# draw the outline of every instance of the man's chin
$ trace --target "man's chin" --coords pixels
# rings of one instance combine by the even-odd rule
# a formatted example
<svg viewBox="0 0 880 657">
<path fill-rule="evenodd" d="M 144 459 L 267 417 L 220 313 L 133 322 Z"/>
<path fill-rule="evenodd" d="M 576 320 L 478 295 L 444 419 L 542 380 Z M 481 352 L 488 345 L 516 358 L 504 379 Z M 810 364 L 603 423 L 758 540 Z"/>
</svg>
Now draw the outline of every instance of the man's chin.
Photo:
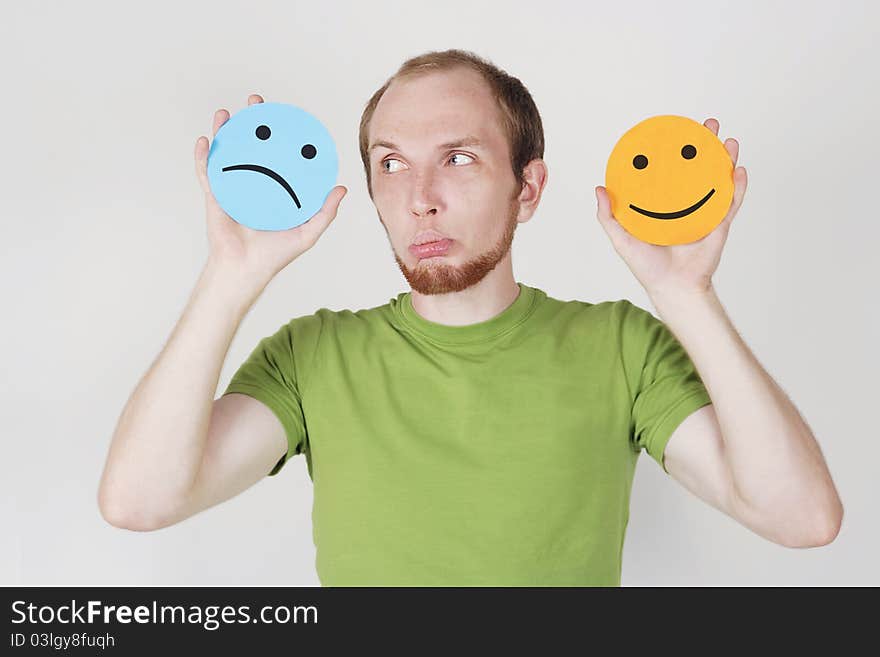
<svg viewBox="0 0 880 657">
<path fill-rule="evenodd" d="M 422 259 L 411 268 L 407 267 L 400 259 L 396 258 L 399 268 L 413 291 L 423 295 L 436 295 L 453 293 L 465 290 L 479 283 L 497 264 L 498 260 L 493 258 L 494 262 L 488 261 L 485 257 L 462 265 L 454 265 L 447 262 L 449 258 L 441 257 Z"/>
<path fill-rule="evenodd" d="M 466 274 L 457 267 L 439 262 L 440 258 L 422 259 L 414 268 L 408 268 L 402 264 L 400 268 L 405 278 L 414 292 L 425 295 L 446 294 L 463 290 L 478 282 L 470 279 Z"/>
</svg>

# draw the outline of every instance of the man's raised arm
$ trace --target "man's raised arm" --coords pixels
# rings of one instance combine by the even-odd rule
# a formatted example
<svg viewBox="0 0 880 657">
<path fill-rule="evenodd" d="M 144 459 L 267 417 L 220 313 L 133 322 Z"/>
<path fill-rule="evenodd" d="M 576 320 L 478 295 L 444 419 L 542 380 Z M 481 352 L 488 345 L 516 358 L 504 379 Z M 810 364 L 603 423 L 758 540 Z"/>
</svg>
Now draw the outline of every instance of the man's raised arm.
<svg viewBox="0 0 880 657">
<path fill-rule="evenodd" d="M 205 196 L 210 255 L 185 309 L 164 348 L 134 390 L 122 412 L 115 429 L 98 492 L 98 504 L 104 518 L 113 525 L 136 530 L 157 530 L 235 495 L 265 476 L 286 451 L 286 435 L 279 419 L 260 401 L 235 393 L 214 401 L 219 375 L 230 344 L 244 316 L 274 275 L 312 246 L 335 217 L 346 188 L 338 185 L 329 193 L 323 206 L 308 222 L 284 231 L 257 231 L 238 224 L 221 209 L 210 190 L 207 175 L 208 138 L 200 137 L 195 146 L 196 171 Z M 229 117 L 226 109 L 214 114 L 213 135 Z M 259 95 L 250 95 L 249 104 L 264 102 Z"/>
</svg>

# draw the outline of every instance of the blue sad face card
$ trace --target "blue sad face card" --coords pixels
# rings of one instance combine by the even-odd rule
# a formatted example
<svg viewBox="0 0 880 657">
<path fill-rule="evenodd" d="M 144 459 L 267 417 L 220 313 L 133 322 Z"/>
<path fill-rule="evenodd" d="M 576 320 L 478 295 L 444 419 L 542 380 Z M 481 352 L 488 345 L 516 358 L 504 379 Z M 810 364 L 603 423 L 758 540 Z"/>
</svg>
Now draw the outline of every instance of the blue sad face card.
<svg viewBox="0 0 880 657">
<path fill-rule="evenodd" d="M 223 124 L 214 137 L 208 157 L 207 172 L 212 193 L 223 210 L 238 223 L 257 230 L 278 231 L 295 227 L 307 221 L 321 208 L 328 194 L 337 183 L 338 159 L 335 144 L 328 131 L 316 117 L 289 103 L 254 103 L 238 112 Z"/>
</svg>

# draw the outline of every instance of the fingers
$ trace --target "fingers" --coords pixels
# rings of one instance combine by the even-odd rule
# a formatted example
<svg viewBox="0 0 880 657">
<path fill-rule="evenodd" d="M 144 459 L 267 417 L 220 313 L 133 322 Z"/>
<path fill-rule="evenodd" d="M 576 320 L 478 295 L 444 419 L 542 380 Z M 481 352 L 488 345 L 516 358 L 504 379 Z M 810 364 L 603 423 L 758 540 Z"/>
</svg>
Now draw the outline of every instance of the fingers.
<svg viewBox="0 0 880 657">
<path fill-rule="evenodd" d="M 195 169 L 200 185 L 205 193 L 210 193 L 210 187 L 207 175 L 207 158 L 210 147 L 210 143 L 207 137 L 201 136 L 196 141 L 194 151 Z M 230 116 L 228 111 L 224 109 L 218 109 L 214 114 L 212 122 L 212 136 L 215 136 L 221 126 L 228 120 Z"/>
<path fill-rule="evenodd" d="M 216 134 L 220 127 L 228 120 L 230 116 L 228 111 L 224 109 L 220 109 L 215 112 L 213 119 L 212 128 L 212 136 L 216 136 Z"/>
<path fill-rule="evenodd" d="M 215 135 L 219 129 L 230 117 L 229 111 L 221 108 L 216 111 L 214 115 L 212 129 L 212 134 Z M 260 94 L 251 94 L 248 98 L 248 106 L 258 103 L 262 103 L 265 101 Z"/>
<path fill-rule="evenodd" d="M 742 204 L 747 186 L 747 175 L 745 167 L 738 167 L 734 169 L 734 191 L 730 206 L 727 213 L 719 226 L 708 235 L 700 240 L 701 241 L 710 239 L 717 231 L 725 236 L 728 231 L 733 220 Z"/>
<path fill-rule="evenodd" d="M 195 145 L 194 154 L 196 173 L 203 190 L 207 193 L 210 191 L 207 175 L 207 157 L 210 146 L 209 140 L 205 136 L 200 136 L 197 140 Z M 219 129 L 230 117 L 230 113 L 225 109 L 222 108 L 215 111 L 212 122 L 212 137 L 215 137 Z M 248 98 L 248 105 L 265 102 L 260 94 L 251 94 Z"/>
<path fill-rule="evenodd" d="M 734 192 L 732 204 L 735 210 L 738 210 L 742 203 L 747 187 L 747 173 L 745 167 L 737 167 L 734 171 Z"/>
<path fill-rule="evenodd" d="M 732 138 L 728 138 L 724 143 L 725 148 L 728 152 L 735 168 L 737 162 L 739 146 L 737 141 Z M 705 121 L 703 125 L 709 129 L 717 137 L 719 131 L 720 125 L 716 118 L 710 118 Z"/>
<path fill-rule="evenodd" d="M 209 149 L 209 143 L 207 137 L 201 136 L 196 141 L 194 152 L 195 168 L 198 179 L 203 190 L 207 193 L 209 190 L 209 185 L 207 175 L 207 157 Z"/>
<path fill-rule="evenodd" d="M 215 112 L 213 121 L 212 134 L 215 135 L 219 129 L 230 117 L 230 115 L 228 111 L 224 109 L 220 109 Z M 250 94 L 248 98 L 248 106 L 259 103 L 263 103 L 264 101 L 263 97 L 258 94 Z"/>
<path fill-rule="evenodd" d="M 734 167 L 736 167 L 738 157 L 739 145 L 737 141 L 733 138 L 729 138 L 723 143 L 730 156 Z"/>
</svg>

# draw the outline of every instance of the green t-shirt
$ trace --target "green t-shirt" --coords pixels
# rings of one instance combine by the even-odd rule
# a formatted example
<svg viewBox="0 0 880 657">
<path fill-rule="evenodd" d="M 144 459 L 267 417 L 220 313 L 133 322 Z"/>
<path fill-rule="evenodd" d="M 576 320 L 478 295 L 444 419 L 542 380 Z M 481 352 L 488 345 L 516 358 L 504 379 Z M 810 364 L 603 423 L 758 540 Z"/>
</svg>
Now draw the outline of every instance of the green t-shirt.
<svg viewBox="0 0 880 657">
<path fill-rule="evenodd" d="M 635 465 L 643 447 L 664 470 L 663 451 L 671 433 L 688 414 L 712 402 L 689 356 L 664 323 L 626 299 L 596 303 L 556 300 L 541 290 L 519 283 L 520 294 L 508 308 L 489 320 L 461 327 L 430 322 L 414 312 L 409 291 L 378 307 L 356 311 L 322 309 L 294 319 L 260 342 L 234 375 L 224 394 L 242 393 L 262 401 L 280 418 L 290 449 L 269 474 L 274 476 L 293 455 L 304 453 L 313 487 L 312 519 L 317 571 L 322 586 L 620 586 L 622 552 Z"/>
</svg>

